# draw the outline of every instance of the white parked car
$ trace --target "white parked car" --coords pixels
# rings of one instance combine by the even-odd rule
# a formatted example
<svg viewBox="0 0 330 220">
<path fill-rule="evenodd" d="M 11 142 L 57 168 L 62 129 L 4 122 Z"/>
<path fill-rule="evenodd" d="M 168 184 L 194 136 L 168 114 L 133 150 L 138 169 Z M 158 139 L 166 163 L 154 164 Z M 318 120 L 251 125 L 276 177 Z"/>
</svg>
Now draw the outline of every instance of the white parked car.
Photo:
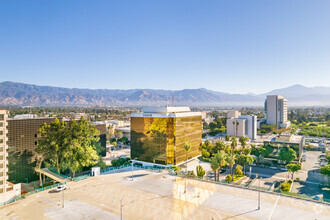
<svg viewBox="0 0 330 220">
<path fill-rule="evenodd" d="M 283 168 L 281 168 L 279 169 L 283 171 L 287 171 L 289 170 L 285 167 L 281 167 Z"/>
<path fill-rule="evenodd" d="M 66 189 L 68 187 L 65 185 L 60 185 L 62 186 L 58 186 L 55 190 L 57 192 L 59 192 Z"/>
</svg>

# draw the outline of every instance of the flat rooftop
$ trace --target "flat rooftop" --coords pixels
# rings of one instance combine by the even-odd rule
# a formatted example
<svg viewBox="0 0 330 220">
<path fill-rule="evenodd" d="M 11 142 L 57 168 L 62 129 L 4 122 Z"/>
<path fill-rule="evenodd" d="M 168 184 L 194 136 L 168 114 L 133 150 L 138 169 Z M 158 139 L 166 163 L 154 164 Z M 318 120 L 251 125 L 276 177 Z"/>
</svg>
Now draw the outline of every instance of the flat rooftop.
<svg viewBox="0 0 330 220">
<path fill-rule="evenodd" d="M 265 141 L 280 142 L 297 143 L 300 143 L 303 137 L 304 136 L 290 135 L 281 135 L 273 137 L 270 139 Z"/>
<path fill-rule="evenodd" d="M 164 107 L 143 107 L 141 111 L 141 112 L 146 113 L 175 113 L 186 112 L 190 112 L 190 108 L 188 107 L 178 107 L 166 106 Z"/>
<path fill-rule="evenodd" d="M 143 107 L 140 113 L 131 113 L 131 117 L 143 117 L 162 118 L 176 118 L 183 117 L 198 116 L 202 116 L 202 113 L 200 112 L 191 112 L 189 107 L 179 107 L 167 106 L 163 107 Z"/>
</svg>

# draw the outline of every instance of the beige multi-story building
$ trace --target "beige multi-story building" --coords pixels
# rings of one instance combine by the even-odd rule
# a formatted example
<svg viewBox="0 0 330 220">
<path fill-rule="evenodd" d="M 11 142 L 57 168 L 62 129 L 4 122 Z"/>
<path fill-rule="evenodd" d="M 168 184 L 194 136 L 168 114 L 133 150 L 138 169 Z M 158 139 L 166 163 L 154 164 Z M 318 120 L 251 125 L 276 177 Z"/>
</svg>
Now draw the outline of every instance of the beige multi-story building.
<svg viewBox="0 0 330 220">
<path fill-rule="evenodd" d="M 266 116 L 267 124 L 272 125 L 276 125 L 277 128 L 286 128 L 290 126 L 290 122 L 288 121 L 287 120 L 287 100 L 282 97 L 283 96 L 275 95 L 269 95 L 265 101 L 265 112 Z"/>
<path fill-rule="evenodd" d="M 8 164 L 7 155 L 8 157 L 7 148 L 8 148 L 7 141 L 8 141 L 7 134 L 8 133 L 7 128 L 7 120 L 8 114 L 7 110 L 0 109 L 0 194 L 2 193 L 6 193 L 8 185 L 7 180 L 8 182 L 8 174 L 7 176 L 8 168 Z"/>
<path fill-rule="evenodd" d="M 238 137 L 244 136 L 246 135 L 246 131 L 247 121 L 246 119 L 234 118 L 229 118 L 231 119 L 227 119 L 227 133 L 229 136 L 233 136 Z"/>
<path fill-rule="evenodd" d="M 191 112 L 189 107 L 160 107 L 156 108 L 143 108 L 141 113 L 131 113 L 131 158 L 138 160 L 141 164 L 146 165 L 158 164 L 163 165 L 176 165 L 186 161 L 186 155 L 188 160 L 197 156 L 200 155 L 200 147 L 202 140 L 202 114 L 199 112 Z M 191 148 L 187 153 L 184 148 L 185 142 L 190 142 Z"/>
<path fill-rule="evenodd" d="M 240 111 L 235 110 L 231 110 L 227 112 L 227 118 L 237 118 L 241 115 Z"/>
</svg>

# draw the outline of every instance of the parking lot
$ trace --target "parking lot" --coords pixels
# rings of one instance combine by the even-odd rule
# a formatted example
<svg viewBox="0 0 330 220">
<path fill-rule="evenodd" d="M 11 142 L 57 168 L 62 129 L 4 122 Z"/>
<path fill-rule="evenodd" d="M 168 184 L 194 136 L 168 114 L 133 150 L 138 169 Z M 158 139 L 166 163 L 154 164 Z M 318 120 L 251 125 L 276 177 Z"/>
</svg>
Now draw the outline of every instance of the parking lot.
<svg viewBox="0 0 330 220">
<path fill-rule="evenodd" d="M 184 179 L 169 175 L 165 172 L 157 173 L 144 170 L 135 170 L 132 181 L 130 169 L 126 168 L 116 172 L 76 182 L 67 183 L 68 189 L 64 191 L 64 209 L 60 206 L 62 202 L 62 193 L 51 193 L 45 191 L 32 195 L 25 199 L 0 209 L 0 219 L 120 219 L 121 207 L 123 219 L 330 219 L 330 209 L 328 205 L 261 192 L 261 209 L 257 210 L 258 198 L 258 192 L 239 188 L 190 179 L 187 182 L 187 193 L 184 193 Z"/>
</svg>

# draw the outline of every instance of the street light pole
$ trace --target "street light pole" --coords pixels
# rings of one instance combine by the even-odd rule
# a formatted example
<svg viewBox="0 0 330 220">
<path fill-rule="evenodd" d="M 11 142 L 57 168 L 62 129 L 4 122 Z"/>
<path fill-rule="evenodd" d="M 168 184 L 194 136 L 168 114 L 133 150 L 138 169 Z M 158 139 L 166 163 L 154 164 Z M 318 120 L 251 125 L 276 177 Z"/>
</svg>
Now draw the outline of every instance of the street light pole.
<svg viewBox="0 0 330 220">
<path fill-rule="evenodd" d="M 122 203 L 123 197 L 120 201 L 120 219 L 122 220 L 122 206 L 123 208 Z"/>
<path fill-rule="evenodd" d="M 260 185 L 260 181 L 262 178 L 261 176 L 259 179 L 259 190 L 258 203 L 258 210 L 260 210 L 260 201 L 261 203 L 260 198 L 260 190 L 261 192 Z"/>
</svg>

